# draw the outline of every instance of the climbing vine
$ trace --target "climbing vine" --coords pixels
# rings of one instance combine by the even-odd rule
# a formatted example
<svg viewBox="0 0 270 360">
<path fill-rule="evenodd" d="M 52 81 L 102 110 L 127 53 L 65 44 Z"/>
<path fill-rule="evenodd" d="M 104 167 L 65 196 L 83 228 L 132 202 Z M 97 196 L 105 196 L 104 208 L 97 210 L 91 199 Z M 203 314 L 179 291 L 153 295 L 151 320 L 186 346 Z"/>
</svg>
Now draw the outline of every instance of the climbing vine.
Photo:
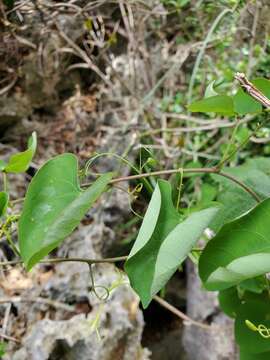
<svg viewBox="0 0 270 360">
<path fill-rule="evenodd" d="M 123 277 L 109 289 L 95 283 L 91 265 L 104 262 L 115 263 L 122 261 L 132 287 L 139 296 L 143 307 L 146 308 L 188 257 L 198 264 L 202 286 L 209 291 L 218 291 L 220 306 L 227 315 L 235 319 L 235 338 L 240 347 L 241 359 L 269 359 L 270 355 L 269 327 L 270 329 L 269 282 L 267 275 L 270 271 L 270 230 L 269 226 L 270 208 L 270 160 L 265 158 L 250 160 L 236 168 L 225 167 L 239 150 L 243 148 L 268 119 L 268 111 L 270 107 L 270 80 L 261 78 L 250 81 L 242 74 L 235 74 L 241 86 L 234 95 L 219 94 L 211 83 L 204 99 L 191 103 L 188 107 L 190 112 L 212 112 L 220 114 L 240 117 L 247 114 L 262 114 L 253 131 L 235 146 L 235 130 L 221 161 L 211 167 L 201 168 L 176 168 L 147 172 L 143 172 L 146 163 L 140 164 L 139 168 L 115 154 L 99 154 L 90 159 L 83 169 L 79 169 L 78 160 L 73 154 L 62 154 L 48 160 L 35 174 L 26 192 L 21 213 L 14 213 L 14 203 L 20 199 L 11 202 L 9 191 L 9 174 L 24 172 L 29 168 L 37 148 L 37 136 L 34 132 L 28 142 L 28 147 L 25 151 L 11 156 L 7 163 L 0 159 L 0 170 L 3 180 L 3 189 L 0 193 L 0 237 L 5 237 L 19 260 L 0 263 L 1 266 L 23 263 L 28 272 L 37 264 L 43 262 L 51 263 L 73 261 L 83 262 L 89 267 L 91 282 L 91 289 L 102 302 L 107 300 L 113 288 L 123 283 Z M 102 195 L 118 184 L 126 181 L 136 181 L 137 185 L 131 195 L 136 196 L 146 189 L 151 198 L 136 239 L 128 256 L 108 259 L 64 258 L 43 259 L 50 253 L 77 227 L 87 212 Z M 182 211 L 180 201 L 186 176 L 191 174 L 210 175 L 223 185 L 223 192 L 215 201 L 211 199 L 188 211 Z M 98 177 L 92 184 L 85 184 L 83 179 L 86 174 L 91 173 L 91 165 L 101 156 L 114 156 L 125 162 L 134 174 L 118 178 L 115 173 L 91 174 Z M 173 175 L 179 175 L 176 202 L 172 198 L 173 187 L 171 182 L 159 177 Z M 13 239 L 14 224 L 18 226 L 18 248 Z M 215 233 L 214 237 L 209 240 L 204 235 L 209 228 Z M 198 248 L 197 243 L 202 237 L 205 241 L 205 246 Z M 150 164 L 155 160 L 149 157 L 146 162 Z M 234 127 L 238 129 L 238 121 Z"/>
</svg>

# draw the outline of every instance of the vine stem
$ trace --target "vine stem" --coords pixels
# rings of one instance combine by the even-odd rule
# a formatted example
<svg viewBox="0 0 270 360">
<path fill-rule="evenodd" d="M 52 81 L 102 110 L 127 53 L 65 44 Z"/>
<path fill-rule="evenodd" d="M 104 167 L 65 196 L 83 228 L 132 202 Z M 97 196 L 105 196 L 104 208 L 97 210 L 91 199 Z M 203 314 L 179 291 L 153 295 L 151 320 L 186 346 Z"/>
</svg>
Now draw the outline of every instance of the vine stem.
<svg viewBox="0 0 270 360">
<path fill-rule="evenodd" d="M 7 176 L 6 172 L 3 172 L 3 186 L 4 192 L 7 192 L 8 190 L 8 183 Z"/>
<path fill-rule="evenodd" d="M 192 73 L 189 85 L 187 97 L 188 103 L 191 103 L 192 99 L 192 95 L 195 82 L 197 74 L 199 68 L 209 41 L 210 41 L 213 34 L 221 21 L 228 13 L 233 14 L 236 10 L 239 4 L 239 0 L 232 9 L 228 8 L 225 8 L 217 17 L 214 21 L 209 30 L 201 48 L 196 59 Z"/>
<path fill-rule="evenodd" d="M 182 312 L 174 306 L 169 303 L 165 300 L 163 299 L 159 296 L 156 295 L 152 298 L 163 307 L 178 317 L 186 323 L 186 325 L 194 325 L 198 327 L 202 328 L 206 330 L 214 330 L 214 326 L 209 325 L 202 323 L 199 322 L 192 319 L 184 313 Z"/>
<path fill-rule="evenodd" d="M 2 333 L 0 333 L 0 338 L 2 338 L 2 339 L 15 342 L 19 344 L 21 343 L 21 341 L 13 337 L 6 335 Z"/>
<path fill-rule="evenodd" d="M 114 263 L 123 261 L 127 260 L 128 256 L 122 256 L 120 257 L 109 258 L 99 259 L 79 258 L 74 257 L 72 258 L 57 258 L 47 259 L 39 261 L 39 263 L 51 263 L 49 264 L 64 262 L 80 262 L 85 263 L 89 265 L 101 263 Z M 12 261 L 0 262 L 0 266 L 4 266 L 21 264 L 24 262 L 21 260 L 16 260 Z"/>
<path fill-rule="evenodd" d="M 164 175 L 168 175 L 178 173 L 194 173 L 211 174 L 215 174 L 227 178 L 241 187 L 255 199 L 259 204 L 261 200 L 259 196 L 250 188 L 244 183 L 238 179 L 231 175 L 221 171 L 216 168 L 189 168 L 184 169 L 180 168 L 181 169 L 173 169 L 157 171 L 134 175 L 127 176 L 116 178 L 110 181 L 110 184 L 114 184 L 119 182 L 140 179 L 147 177 L 153 176 Z M 112 263 L 124 261 L 127 259 L 127 256 L 118 257 L 101 259 L 75 258 L 58 258 L 42 260 L 41 259 L 40 263 L 48 263 L 71 262 L 81 262 L 86 263 L 89 265 L 97 263 Z M 0 266 L 14 265 L 23 263 L 23 260 L 16 260 L 14 261 L 0 262 Z"/>
<path fill-rule="evenodd" d="M 219 169 L 212 167 L 214 168 L 191 168 L 162 170 L 158 171 L 145 173 L 141 174 L 127 176 L 116 178 L 110 181 L 110 184 L 114 184 L 119 182 L 139 179 L 152 176 L 167 175 L 178 173 L 183 170 L 183 173 L 195 173 L 210 174 L 214 174 L 227 178 L 241 187 L 248 193 L 259 203 L 261 200 L 259 196 L 248 186 L 240 180 L 231 175 L 221 171 Z"/>
</svg>

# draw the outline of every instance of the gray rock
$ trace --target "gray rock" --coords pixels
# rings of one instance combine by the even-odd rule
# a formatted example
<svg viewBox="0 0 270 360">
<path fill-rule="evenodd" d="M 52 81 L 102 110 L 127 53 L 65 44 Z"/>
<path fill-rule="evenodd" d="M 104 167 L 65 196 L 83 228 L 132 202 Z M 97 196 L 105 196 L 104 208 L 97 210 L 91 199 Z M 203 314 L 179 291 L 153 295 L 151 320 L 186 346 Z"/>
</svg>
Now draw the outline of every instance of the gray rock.
<svg viewBox="0 0 270 360">
<path fill-rule="evenodd" d="M 16 352 L 11 359 L 15 360 L 45 360 L 49 359 L 54 360 L 58 359 L 77 360 L 105 360 L 109 359 L 130 360 L 144 360 L 148 359 L 149 352 L 142 349 L 140 343 L 143 326 L 143 320 L 141 312 L 137 311 L 134 312 L 134 303 L 130 302 L 129 305 L 123 303 L 123 293 L 115 302 L 115 298 L 102 305 L 96 305 L 88 316 L 80 315 L 75 316 L 66 321 L 61 321 L 43 320 L 36 323 L 29 332 L 24 341 L 23 348 Z M 137 299 L 132 295 L 136 308 L 138 305 Z M 6 360 L 11 358 L 5 357 Z M 93 326 L 96 322 L 97 326 Z"/>
<path fill-rule="evenodd" d="M 213 330 L 204 329 L 193 325 L 186 326 L 184 330 L 183 342 L 187 355 L 188 360 L 237 360 L 237 349 L 235 343 L 233 333 L 234 335 L 233 321 L 224 314 L 221 311 L 218 306 L 217 293 L 215 292 L 208 292 L 203 290 L 198 275 L 197 269 L 189 261 L 187 275 L 188 273 L 187 300 L 187 314 L 194 320 L 201 322 L 205 322 L 209 323 L 213 326 Z"/>
</svg>

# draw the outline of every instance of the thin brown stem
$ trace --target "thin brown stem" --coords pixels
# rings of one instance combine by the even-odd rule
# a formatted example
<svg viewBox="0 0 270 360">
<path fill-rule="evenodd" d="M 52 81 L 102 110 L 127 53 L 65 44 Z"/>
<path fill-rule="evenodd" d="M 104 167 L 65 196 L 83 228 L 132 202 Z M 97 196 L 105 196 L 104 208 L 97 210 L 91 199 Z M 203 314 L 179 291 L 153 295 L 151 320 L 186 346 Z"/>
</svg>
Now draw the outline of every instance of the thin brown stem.
<svg viewBox="0 0 270 360">
<path fill-rule="evenodd" d="M 214 328 L 215 327 L 202 323 L 198 322 L 192 319 L 188 316 L 172 305 L 165 300 L 158 296 L 154 296 L 153 299 L 157 302 L 163 307 L 178 317 L 186 323 L 186 325 L 194 325 L 198 327 L 202 328 L 206 330 L 213 330 Z"/>
<path fill-rule="evenodd" d="M 261 200 L 259 196 L 249 187 L 241 181 L 233 176 L 229 174 L 219 171 L 219 169 L 213 168 L 192 168 L 188 169 L 173 169 L 157 171 L 134 175 L 121 177 L 111 180 L 110 184 L 114 184 L 122 181 L 126 181 L 139 179 L 152 176 L 167 175 L 178 173 L 183 170 L 183 173 L 195 173 L 210 174 L 214 174 L 227 178 L 235 183 L 240 186 L 247 192 L 259 203 Z"/>
<path fill-rule="evenodd" d="M 99 259 L 79 258 L 57 258 L 41 260 L 39 263 L 51 263 L 49 264 L 64 262 L 81 262 L 89 264 L 108 263 L 114 263 L 124 261 L 127 259 L 127 256 L 122 256 L 120 257 L 109 258 Z M 24 262 L 21 260 L 14 260 L 16 261 L 12 261 L 0 262 L 0 266 L 4 266 L 21 264 Z"/>
<path fill-rule="evenodd" d="M 5 340 L 12 341 L 17 343 L 21 343 L 20 340 L 17 339 L 13 337 L 0 333 L 0 338 L 4 339 Z"/>
<path fill-rule="evenodd" d="M 248 192 L 259 204 L 261 200 L 259 196 L 249 187 L 244 183 L 238 179 L 231 175 L 227 173 L 226 173 L 219 171 L 221 172 L 217 172 L 217 174 L 226 178 L 232 181 L 240 186 L 247 192 Z"/>
</svg>

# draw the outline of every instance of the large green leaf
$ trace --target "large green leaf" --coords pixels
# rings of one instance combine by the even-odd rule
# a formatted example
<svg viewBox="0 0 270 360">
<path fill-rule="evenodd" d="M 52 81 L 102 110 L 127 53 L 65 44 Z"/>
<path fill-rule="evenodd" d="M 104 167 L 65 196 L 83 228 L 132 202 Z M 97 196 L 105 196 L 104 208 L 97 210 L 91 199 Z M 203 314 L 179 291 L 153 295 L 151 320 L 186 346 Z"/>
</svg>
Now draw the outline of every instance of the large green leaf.
<svg viewBox="0 0 270 360">
<path fill-rule="evenodd" d="M 222 95 L 216 95 L 218 96 L 213 96 L 205 98 L 202 100 L 197 101 L 192 103 L 188 106 L 188 109 L 193 112 L 211 112 L 223 114 L 228 115 L 232 115 L 234 112 L 233 100 L 230 96 Z"/>
<path fill-rule="evenodd" d="M 258 113 L 262 111 L 262 105 L 249 95 L 240 88 L 234 96 L 233 99 L 234 106 L 235 112 L 241 115 L 256 113 Z M 257 78 L 252 81 L 252 82 L 263 94 L 269 98 L 270 98 L 270 81 L 266 79 L 262 78 Z"/>
<path fill-rule="evenodd" d="M 180 218 L 172 203 L 170 184 L 166 181 L 159 180 L 156 186 L 137 238 L 125 265 L 125 269 L 129 277 L 131 285 L 139 295 L 145 309 L 148 305 L 152 298 L 166 283 L 184 260 L 217 212 L 217 208 L 206 209 L 193 214 L 188 218 L 179 224 Z"/>
<path fill-rule="evenodd" d="M 269 220 L 270 214 L 270 199 L 266 199 L 246 214 L 232 222 L 226 224 L 220 231 L 207 245 L 200 258 L 199 265 L 199 273 L 205 287 L 209 290 L 220 290 L 228 288 L 248 279 L 270 272 L 270 224 Z"/>
<path fill-rule="evenodd" d="M 0 192 L 0 217 L 4 215 L 5 215 L 7 208 L 9 200 L 9 196 L 7 192 Z"/>
<path fill-rule="evenodd" d="M 36 151 L 37 143 L 37 137 L 35 131 L 30 138 L 28 142 L 28 149 L 23 152 L 18 153 L 11 156 L 8 163 L 7 164 L 4 169 L 5 172 L 10 173 L 17 173 L 24 172 L 28 169 Z"/>
<path fill-rule="evenodd" d="M 62 240 L 74 230 L 88 210 L 105 189 L 112 177 L 111 173 L 105 174 L 96 180 L 87 190 L 83 191 L 80 189 L 78 181 L 78 165 L 76 157 L 71 154 L 63 154 L 50 160 L 37 172 L 29 186 L 26 196 L 22 213 L 19 222 L 19 245 L 22 258 L 28 270 L 30 269 L 41 259 L 60 244 Z"/>
</svg>

